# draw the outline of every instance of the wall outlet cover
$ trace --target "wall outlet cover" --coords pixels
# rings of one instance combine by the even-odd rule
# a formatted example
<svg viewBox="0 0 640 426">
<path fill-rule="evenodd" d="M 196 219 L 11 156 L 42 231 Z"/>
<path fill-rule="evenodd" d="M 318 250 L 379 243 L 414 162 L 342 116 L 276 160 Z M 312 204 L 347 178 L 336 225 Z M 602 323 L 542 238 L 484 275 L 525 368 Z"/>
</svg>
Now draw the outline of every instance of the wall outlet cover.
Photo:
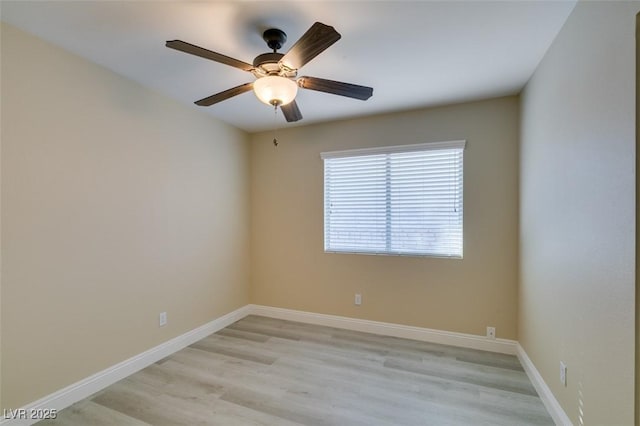
<svg viewBox="0 0 640 426">
<path fill-rule="evenodd" d="M 362 301 L 362 297 L 360 293 L 356 293 L 355 295 L 354 304 L 357 305 L 361 305 Z"/>
<path fill-rule="evenodd" d="M 165 326 L 167 323 L 167 313 L 165 312 L 161 312 L 159 315 L 159 326 Z"/>
<path fill-rule="evenodd" d="M 560 380 L 562 384 L 566 387 L 567 385 L 567 367 L 565 363 L 561 361 L 560 364 Z"/>
<path fill-rule="evenodd" d="M 495 327 L 487 327 L 486 336 L 487 338 L 494 339 L 496 338 L 496 332 Z"/>
</svg>

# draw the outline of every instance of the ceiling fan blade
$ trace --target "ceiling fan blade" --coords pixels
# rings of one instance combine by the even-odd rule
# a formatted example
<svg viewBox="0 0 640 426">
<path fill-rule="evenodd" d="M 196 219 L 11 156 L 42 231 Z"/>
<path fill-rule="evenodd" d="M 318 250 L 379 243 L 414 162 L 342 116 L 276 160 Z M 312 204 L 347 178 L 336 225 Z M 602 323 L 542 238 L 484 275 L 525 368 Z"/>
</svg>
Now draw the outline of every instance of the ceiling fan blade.
<svg viewBox="0 0 640 426">
<path fill-rule="evenodd" d="M 287 122 L 294 122 L 299 120 L 303 118 L 295 100 L 285 105 L 282 105 L 280 108 Z"/>
<path fill-rule="evenodd" d="M 363 100 L 369 99 L 373 93 L 373 88 L 364 86 L 330 80 L 305 76 L 298 79 L 298 85 L 303 88 L 313 90 L 320 91 L 332 94 Z"/>
<path fill-rule="evenodd" d="M 253 84 L 254 83 L 250 82 L 218 93 L 202 99 L 194 103 L 200 106 L 209 106 L 246 92 L 252 90 Z"/>
<path fill-rule="evenodd" d="M 251 64 L 226 56 L 192 44 L 179 40 L 166 41 L 166 47 L 168 47 L 180 51 L 211 60 L 247 71 L 251 71 L 255 68 Z"/>
<path fill-rule="evenodd" d="M 321 53 L 342 37 L 333 27 L 317 22 L 316 21 L 301 37 L 291 48 L 279 62 L 288 68 L 297 70 Z"/>
</svg>

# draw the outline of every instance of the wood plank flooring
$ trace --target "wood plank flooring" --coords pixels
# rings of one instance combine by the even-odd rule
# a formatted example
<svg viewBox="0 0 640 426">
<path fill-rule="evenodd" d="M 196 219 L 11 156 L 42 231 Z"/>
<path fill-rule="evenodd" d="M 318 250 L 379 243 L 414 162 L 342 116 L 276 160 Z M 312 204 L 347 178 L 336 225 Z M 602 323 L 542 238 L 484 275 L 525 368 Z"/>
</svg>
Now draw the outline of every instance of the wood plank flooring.
<svg viewBox="0 0 640 426">
<path fill-rule="evenodd" d="M 249 316 L 62 411 L 56 420 L 43 421 L 37 425 L 116 425 L 120 426 L 229 425 L 486 425 L 554 425 L 516 357 L 480 351 L 254 316 Z"/>
</svg>

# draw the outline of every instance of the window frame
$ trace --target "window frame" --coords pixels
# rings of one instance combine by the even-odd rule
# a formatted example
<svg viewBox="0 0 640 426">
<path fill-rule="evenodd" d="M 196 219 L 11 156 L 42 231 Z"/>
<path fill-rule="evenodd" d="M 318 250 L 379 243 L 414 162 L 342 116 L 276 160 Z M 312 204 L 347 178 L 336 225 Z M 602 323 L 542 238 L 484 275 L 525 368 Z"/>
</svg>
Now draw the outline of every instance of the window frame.
<svg viewBox="0 0 640 426">
<path fill-rule="evenodd" d="M 319 155 L 323 161 L 323 244 L 325 253 L 374 255 L 389 256 L 400 256 L 457 259 L 463 259 L 464 249 L 464 154 L 466 147 L 466 140 L 454 140 L 450 141 L 419 143 L 420 144 L 399 145 L 323 152 Z M 327 181 L 326 160 L 328 159 L 363 156 L 384 155 L 389 154 L 413 152 L 421 152 L 435 150 L 447 150 L 450 149 L 461 149 L 460 168 L 461 179 L 460 184 L 461 191 L 460 204 L 460 250 L 459 255 L 455 254 L 451 255 L 434 253 L 393 251 L 390 247 L 389 232 L 385 232 L 385 250 L 351 250 L 331 249 L 327 248 L 328 241 L 327 232 L 328 221 L 327 214 Z M 384 190 L 389 191 L 389 182 Z M 384 223 L 390 223 L 387 217 Z"/>
</svg>

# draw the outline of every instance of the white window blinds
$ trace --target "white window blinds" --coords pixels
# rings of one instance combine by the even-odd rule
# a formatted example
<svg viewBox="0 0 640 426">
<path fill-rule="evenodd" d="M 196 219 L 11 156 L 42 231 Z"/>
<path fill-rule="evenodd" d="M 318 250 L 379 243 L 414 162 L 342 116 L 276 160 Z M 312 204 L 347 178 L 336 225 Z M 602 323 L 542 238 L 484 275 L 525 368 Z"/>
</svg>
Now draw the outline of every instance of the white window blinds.
<svg viewBox="0 0 640 426">
<path fill-rule="evenodd" d="M 462 258 L 463 243 L 463 153 L 465 141 L 446 142 L 344 151 L 328 152 L 321 155 L 324 161 L 324 236 L 325 251 L 379 254 L 425 255 Z"/>
</svg>

